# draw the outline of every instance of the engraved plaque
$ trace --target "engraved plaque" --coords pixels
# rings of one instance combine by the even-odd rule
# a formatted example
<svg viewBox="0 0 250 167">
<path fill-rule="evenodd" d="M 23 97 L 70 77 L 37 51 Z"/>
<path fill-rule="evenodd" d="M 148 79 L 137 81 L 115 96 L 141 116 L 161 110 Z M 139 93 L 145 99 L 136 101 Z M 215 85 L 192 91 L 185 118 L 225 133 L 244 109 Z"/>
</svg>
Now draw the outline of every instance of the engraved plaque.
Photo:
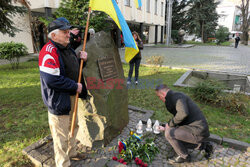
<svg viewBox="0 0 250 167">
<path fill-rule="evenodd" d="M 118 75 L 114 59 L 113 57 L 107 57 L 106 56 L 99 58 L 98 61 L 99 68 L 102 80 L 105 81 L 109 79 L 117 77 Z"/>
</svg>

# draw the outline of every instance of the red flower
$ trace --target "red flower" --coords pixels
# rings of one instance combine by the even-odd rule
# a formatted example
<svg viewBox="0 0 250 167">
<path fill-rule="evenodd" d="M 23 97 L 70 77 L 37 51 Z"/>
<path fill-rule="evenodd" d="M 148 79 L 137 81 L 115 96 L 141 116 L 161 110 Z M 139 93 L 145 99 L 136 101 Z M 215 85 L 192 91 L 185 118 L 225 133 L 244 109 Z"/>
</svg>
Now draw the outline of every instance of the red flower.
<svg viewBox="0 0 250 167">
<path fill-rule="evenodd" d="M 120 161 L 122 164 L 124 161 L 124 159 L 121 158 Z"/>
<path fill-rule="evenodd" d="M 140 158 L 138 161 L 138 165 L 141 165 L 142 164 L 142 160 Z"/>
<path fill-rule="evenodd" d="M 144 167 L 144 162 L 143 162 L 140 164 Z"/>
<path fill-rule="evenodd" d="M 118 150 L 120 154 L 121 152 L 124 148 L 123 144 L 119 141 L 118 146 Z"/>
<path fill-rule="evenodd" d="M 124 165 L 127 165 L 127 162 L 123 162 Z"/>
<path fill-rule="evenodd" d="M 117 157 L 114 156 L 112 159 L 112 160 L 117 161 Z"/>
<path fill-rule="evenodd" d="M 144 167 L 148 167 L 148 164 L 146 163 L 144 163 Z"/>
</svg>

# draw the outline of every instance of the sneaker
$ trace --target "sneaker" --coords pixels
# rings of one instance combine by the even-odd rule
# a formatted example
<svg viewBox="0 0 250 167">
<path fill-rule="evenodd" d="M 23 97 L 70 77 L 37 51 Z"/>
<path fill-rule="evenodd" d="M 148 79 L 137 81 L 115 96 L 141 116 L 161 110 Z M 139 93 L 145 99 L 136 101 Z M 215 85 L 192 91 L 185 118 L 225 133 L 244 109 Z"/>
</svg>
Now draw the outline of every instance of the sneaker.
<svg viewBox="0 0 250 167">
<path fill-rule="evenodd" d="M 136 86 L 138 83 L 138 81 L 135 81 Z"/>
<path fill-rule="evenodd" d="M 186 159 L 185 159 L 180 156 L 175 157 L 177 158 L 169 159 L 170 164 L 171 163 L 179 163 L 190 162 L 191 160 L 191 158 L 189 154 Z"/>
<path fill-rule="evenodd" d="M 206 159 L 207 159 L 211 158 L 211 154 L 212 155 L 214 151 L 213 146 L 210 142 L 207 142 L 205 146 L 205 150 L 204 148 L 205 152 L 205 155 L 204 155 Z"/>
<path fill-rule="evenodd" d="M 78 154 L 72 157 L 70 157 L 70 160 L 79 161 L 79 160 L 83 160 L 87 158 L 86 153 L 76 153 Z"/>
</svg>

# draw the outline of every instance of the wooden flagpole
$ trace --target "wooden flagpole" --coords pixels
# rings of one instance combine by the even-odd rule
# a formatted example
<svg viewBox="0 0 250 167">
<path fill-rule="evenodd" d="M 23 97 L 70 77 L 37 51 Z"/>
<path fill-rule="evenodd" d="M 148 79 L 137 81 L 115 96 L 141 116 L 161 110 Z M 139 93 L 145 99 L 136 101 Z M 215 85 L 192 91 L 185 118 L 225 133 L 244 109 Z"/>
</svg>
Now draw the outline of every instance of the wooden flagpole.
<svg viewBox="0 0 250 167">
<path fill-rule="evenodd" d="M 75 101 L 73 115 L 71 126 L 71 137 L 75 136 L 74 135 L 75 124 L 77 112 L 78 105 L 78 101 L 79 93 L 77 92 L 75 97 Z M 91 10 L 90 6 L 88 10 L 88 15 L 85 29 L 84 42 L 83 46 L 82 51 L 85 51 L 87 37 L 88 31 L 89 22 Z M 81 83 L 82 70 L 83 66 L 83 59 L 81 59 L 80 66 L 79 74 L 78 79 L 78 83 Z"/>
</svg>

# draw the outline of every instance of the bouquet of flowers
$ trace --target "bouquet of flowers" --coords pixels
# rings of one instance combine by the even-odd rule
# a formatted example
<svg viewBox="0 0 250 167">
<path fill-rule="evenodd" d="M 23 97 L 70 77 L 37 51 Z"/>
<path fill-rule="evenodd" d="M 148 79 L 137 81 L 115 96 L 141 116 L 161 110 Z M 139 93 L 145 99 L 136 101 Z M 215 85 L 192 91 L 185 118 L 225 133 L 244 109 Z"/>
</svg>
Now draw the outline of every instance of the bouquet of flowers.
<svg viewBox="0 0 250 167">
<path fill-rule="evenodd" d="M 118 150 L 119 154 L 118 157 L 113 157 L 113 160 L 115 160 L 121 163 L 126 164 L 130 163 L 134 160 L 136 164 L 141 166 L 142 167 L 146 167 L 149 165 L 146 163 L 150 163 L 159 152 L 159 150 L 156 146 L 153 138 L 147 138 L 144 140 L 141 139 L 143 138 L 137 135 L 138 134 L 133 133 L 125 140 L 120 139 L 118 142 Z"/>
</svg>

